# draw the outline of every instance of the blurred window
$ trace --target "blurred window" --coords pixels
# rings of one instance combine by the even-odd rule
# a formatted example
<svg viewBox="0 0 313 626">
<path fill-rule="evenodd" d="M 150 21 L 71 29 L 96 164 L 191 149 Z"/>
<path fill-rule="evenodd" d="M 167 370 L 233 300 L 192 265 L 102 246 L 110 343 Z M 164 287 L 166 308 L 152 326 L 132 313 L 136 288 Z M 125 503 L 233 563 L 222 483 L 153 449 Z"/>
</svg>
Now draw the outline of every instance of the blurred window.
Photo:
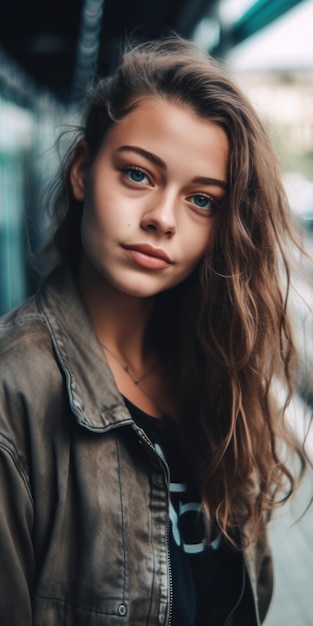
<svg viewBox="0 0 313 626">
<path fill-rule="evenodd" d="M 12 104 L 0 99 L 0 310 L 1 314 L 20 303 L 25 298 L 25 274 L 24 251 L 25 246 L 24 233 L 24 220 L 27 155 L 30 145 L 31 135 L 32 117 L 29 112 Z"/>
</svg>

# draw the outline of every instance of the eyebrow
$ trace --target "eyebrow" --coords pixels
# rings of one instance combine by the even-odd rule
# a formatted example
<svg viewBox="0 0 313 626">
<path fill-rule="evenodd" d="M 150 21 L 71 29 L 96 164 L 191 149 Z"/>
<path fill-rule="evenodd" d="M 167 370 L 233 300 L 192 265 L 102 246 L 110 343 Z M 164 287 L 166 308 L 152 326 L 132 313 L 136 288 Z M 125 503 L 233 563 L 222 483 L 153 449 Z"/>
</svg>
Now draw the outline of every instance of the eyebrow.
<svg viewBox="0 0 313 626">
<path fill-rule="evenodd" d="M 194 177 L 196 178 L 192 179 L 192 183 L 201 184 L 199 185 L 217 186 L 221 187 L 223 189 L 227 189 L 227 183 L 221 180 L 213 178 L 207 177 Z"/>
<path fill-rule="evenodd" d="M 140 155 L 147 159 L 152 163 L 156 165 L 160 168 L 165 171 L 167 168 L 166 163 L 159 157 L 153 153 L 142 148 L 138 146 L 126 145 L 118 147 L 117 152 L 128 152 L 130 151 Z M 200 176 L 192 179 L 192 183 L 204 185 L 213 186 L 212 185 L 221 187 L 223 189 L 227 189 L 227 183 L 221 180 L 209 177 L 204 177 Z"/>
<path fill-rule="evenodd" d="M 116 150 L 119 152 L 126 152 L 131 151 L 136 153 L 144 157 L 154 164 L 161 168 L 161 169 L 166 170 L 166 164 L 161 158 L 154 154 L 140 147 L 136 146 L 124 145 L 125 146 L 121 146 Z"/>
</svg>

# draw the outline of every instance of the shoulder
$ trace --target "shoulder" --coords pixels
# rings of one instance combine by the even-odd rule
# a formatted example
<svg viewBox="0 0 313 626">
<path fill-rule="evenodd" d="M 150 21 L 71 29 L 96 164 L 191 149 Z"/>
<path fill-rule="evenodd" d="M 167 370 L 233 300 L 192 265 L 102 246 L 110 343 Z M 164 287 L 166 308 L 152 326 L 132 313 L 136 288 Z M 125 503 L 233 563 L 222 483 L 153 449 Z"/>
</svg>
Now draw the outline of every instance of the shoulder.
<svg viewBox="0 0 313 626">
<path fill-rule="evenodd" d="M 62 391 L 63 379 L 54 354 L 50 332 L 46 322 L 44 318 L 38 309 L 35 296 L 20 307 L 7 315 L 0 320 L 0 431 L 13 439 L 23 434 L 25 438 L 32 427 L 39 427 L 48 406 L 52 398 L 63 397 Z"/>
<path fill-rule="evenodd" d="M 0 318 L 0 349 L 1 353 L 5 352 L 7 348 L 11 347 L 15 343 L 25 339 L 28 333 L 34 334 L 34 332 L 39 331 L 44 327 L 44 319 L 38 309 L 37 305 L 36 296 L 33 296 L 19 307 Z"/>
<path fill-rule="evenodd" d="M 13 377 L 16 381 L 19 373 L 29 371 L 31 367 L 37 367 L 39 360 L 42 369 L 46 357 L 51 359 L 52 355 L 52 349 L 50 331 L 43 316 L 38 309 L 35 295 L 20 307 L 0 319 L 0 382 L 7 378 L 11 372 Z"/>
<path fill-rule="evenodd" d="M 28 492 L 32 494 L 31 479 L 33 467 L 40 467 L 39 472 L 47 471 L 51 454 L 51 443 L 55 430 L 59 438 L 60 425 L 65 408 L 63 385 L 63 378 L 55 358 L 49 329 L 37 306 L 35 296 L 23 305 L 0 320 L 0 471 L 4 467 L 5 479 L 16 485 L 18 480 L 22 480 Z"/>
</svg>

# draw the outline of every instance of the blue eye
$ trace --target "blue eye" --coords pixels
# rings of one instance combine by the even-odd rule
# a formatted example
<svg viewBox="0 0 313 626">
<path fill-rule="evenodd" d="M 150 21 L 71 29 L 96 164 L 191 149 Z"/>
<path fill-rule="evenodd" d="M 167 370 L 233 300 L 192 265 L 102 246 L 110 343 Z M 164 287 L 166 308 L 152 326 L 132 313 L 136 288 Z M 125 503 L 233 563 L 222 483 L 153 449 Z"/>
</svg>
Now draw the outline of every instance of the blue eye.
<svg viewBox="0 0 313 626">
<path fill-rule="evenodd" d="M 209 196 L 202 194 L 197 194 L 189 198 L 192 203 L 198 208 L 202 209 L 213 210 L 217 208 L 217 204 L 214 199 Z"/>
<path fill-rule="evenodd" d="M 132 182 L 145 184 L 149 184 L 149 179 L 147 175 L 143 170 L 135 168 L 128 168 L 124 170 L 124 172 L 127 178 L 129 178 Z"/>
</svg>

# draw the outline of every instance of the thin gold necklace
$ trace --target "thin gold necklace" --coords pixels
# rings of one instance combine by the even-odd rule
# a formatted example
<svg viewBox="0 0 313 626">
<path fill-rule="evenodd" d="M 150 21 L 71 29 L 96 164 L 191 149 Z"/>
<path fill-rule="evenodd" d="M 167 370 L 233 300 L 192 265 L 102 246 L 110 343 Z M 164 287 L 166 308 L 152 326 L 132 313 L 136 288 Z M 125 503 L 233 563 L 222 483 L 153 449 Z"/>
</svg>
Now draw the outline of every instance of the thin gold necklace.
<svg viewBox="0 0 313 626">
<path fill-rule="evenodd" d="M 134 376 L 133 375 L 130 368 L 128 364 L 124 362 L 109 348 L 102 342 L 100 341 L 101 346 L 105 350 L 110 354 L 129 376 L 133 382 L 135 386 L 139 386 L 142 381 L 155 369 L 156 365 L 155 363 L 147 372 L 146 372 L 140 377 L 138 378 Z"/>
</svg>

